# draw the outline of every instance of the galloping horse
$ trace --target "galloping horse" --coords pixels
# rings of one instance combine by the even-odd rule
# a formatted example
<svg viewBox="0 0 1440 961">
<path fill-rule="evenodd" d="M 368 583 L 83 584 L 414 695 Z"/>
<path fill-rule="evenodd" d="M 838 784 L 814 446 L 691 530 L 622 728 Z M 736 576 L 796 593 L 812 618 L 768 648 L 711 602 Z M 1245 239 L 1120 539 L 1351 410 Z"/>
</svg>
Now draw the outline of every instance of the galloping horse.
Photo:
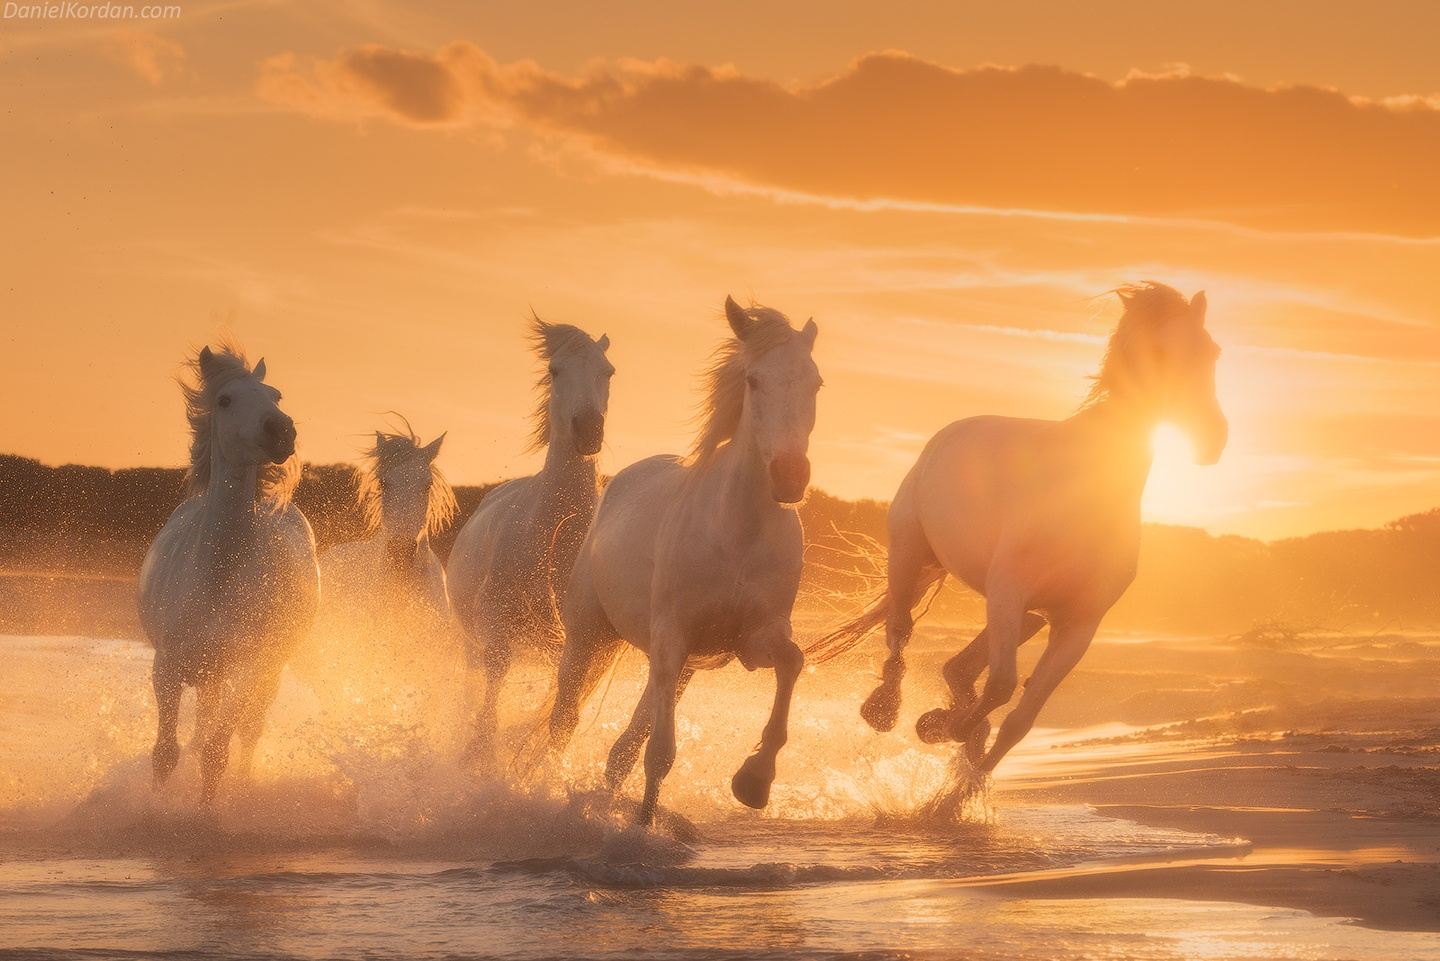
<svg viewBox="0 0 1440 961">
<path fill-rule="evenodd" d="M 444 529 L 457 511 L 454 493 L 435 463 L 446 434 L 424 444 L 407 426 L 403 433 L 376 431 L 374 445 L 368 450 L 358 494 L 370 537 L 335 546 L 321 555 L 320 566 L 326 589 L 326 608 L 365 609 L 383 603 L 388 611 L 398 606 L 407 613 L 419 613 L 436 625 L 449 623 L 450 609 L 444 568 L 430 545 L 430 538 Z"/>
<path fill-rule="evenodd" d="M 970 760 L 986 774 L 1028 733 L 1044 703 L 1084 655 L 1103 617 L 1134 579 L 1140 545 L 1140 503 L 1151 464 L 1151 434 L 1160 421 L 1175 421 L 1193 436 L 1199 463 L 1215 464 L 1225 447 L 1228 428 L 1214 391 L 1218 348 L 1205 329 L 1206 300 L 1202 291 L 1188 301 L 1171 287 L 1149 281 L 1117 289 L 1123 311 L 1090 394 L 1078 413 L 1061 422 L 988 416 L 954 422 L 934 436 L 900 486 L 889 510 L 888 589 L 870 608 L 817 644 L 822 659 L 843 652 L 884 622 L 889 650 L 880 685 L 863 704 L 861 714 L 875 730 L 890 731 L 898 718 L 904 649 L 912 634 L 916 602 L 949 573 L 986 597 L 986 628 L 942 669 L 953 698 L 951 707 L 928 711 L 916 725 L 921 739 L 933 743 L 949 738 L 966 744 Z M 1050 637 L 1018 704 L 1005 719 L 988 753 L 989 713 L 1009 701 L 1017 684 L 1017 648 L 1049 621 Z M 988 679 L 978 698 L 973 685 L 988 666 Z"/>
<path fill-rule="evenodd" d="M 812 320 L 797 332 L 781 313 L 764 307 L 741 308 L 728 297 L 724 309 L 735 338 L 722 345 L 709 372 L 705 420 L 689 462 L 674 456 L 654 456 L 620 471 L 605 490 L 576 562 L 564 604 L 565 643 L 551 723 L 551 750 L 563 749 L 577 725 L 579 708 L 626 641 L 649 653 L 649 681 L 628 727 L 611 750 L 605 775 L 613 789 L 625 781 L 648 735 L 645 763 L 646 788 L 638 819 L 643 826 L 654 820 L 660 784 L 675 760 L 675 705 L 697 667 L 717 667 L 737 657 L 748 670 L 772 666 L 776 672 L 776 699 L 759 748 L 732 778 L 732 793 L 744 804 L 758 809 L 767 805 L 778 752 L 786 740 L 790 700 L 805 657 L 793 639 L 790 619 L 802 568 L 802 531 L 794 505 L 804 498 L 811 473 L 807 453 L 821 377 L 811 355 L 818 328 Z"/>
<path fill-rule="evenodd" d="M 280 392 L 265 384 L 264 359 L 250 369 L 241 353 L 227 346 L 216 353 L 204 347 L 190 364 L 194 382 L 182 384 L 191 437 L 187 498 L 170 516 L 144 559 L 139 582 L 139 611 L 142 625 L 155 650 L 152 677 L 159 718 L 152 760 L 155 782 L 164 782 L 178 763 L 177 721 L 183 685 L 198 688 L 196 742 L 201 754 L 203 803 L 211 804 L 228 761 L 231 737 L 238 730 L 242 746 L 242 768 L 248 772 L 267 711 L 274 698 L 285 661 L 312 626 L 319 590 L 314 538 L 308 521 L 289 500 L 301 472 L 295 456 L 296 427 L 278 407 Z"/>
<path fill-rule="evenodd" d="M 546 449 L 544 465 L 537 474 L 503 483 L 490 492 L 456 537 L 448 565 L 454 609 L 468 636 L 467 655 L 472 669 L 483 666 L 486 679 L 484 700 L 466 754 L 472 761 L 493 766 L 498 719 L 498 699 L 517 644 L 556 658 L 561 647 L 560 606 L 575 558 L 594 511 L 598 493 L 597 456 L 603 444 L 610 383 L 615 369 L 606 357 L 608 335 L 595 340 L 573 325 L 547 323 L 536 317 L 531 326 L 532 347 L 546 366 L 538 385 L 540 396 L 533 415 L 532 449 Z"/>
</svg>

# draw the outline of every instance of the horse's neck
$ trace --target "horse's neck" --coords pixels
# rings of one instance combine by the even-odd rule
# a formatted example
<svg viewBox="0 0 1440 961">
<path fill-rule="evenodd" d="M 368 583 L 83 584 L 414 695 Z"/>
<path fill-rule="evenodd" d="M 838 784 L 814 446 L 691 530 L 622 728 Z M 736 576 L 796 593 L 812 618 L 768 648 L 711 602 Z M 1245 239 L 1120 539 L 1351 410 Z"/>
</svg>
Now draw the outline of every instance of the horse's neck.
<svg viewBox="0 0 1440 961">
<path fill-rule="evenodd" d="M 593 504 L 597 493 L 598 475 L 597 459 L 578 454 L 567 437 L 553 440 L 547 448 L 544 465 L 536 476 L 544 504 L 564 508 L 584 507 Z"/>
<path fill-rule="evenodd" d="M 256 503 L 259 469 L 256 465 L 229 465 L 217 453 L 212 456 L 210 479 L 204 497 L 204 506 L 201 516 L 204 543 L 217 574 L 228 570 L 231 560 L 247 551 L 254 539 L 257 519 Z"/>
<path fill-rule="evenodd" d="M 1128 482 L 1122 488 L 1138 496 L 1142 492 L 1150 470 L 1152 459 L 1151 437 L 1160 417 L 1152 405 L 1124 398 L 1106 398 L 1090 405 L 1073 416 L 1069 422 L 1081 435 L 1088 444 L 1094 445 L 1096 462 Z"/>
<path fill-rule="evenodd" d="M 741 431 L 700 470 L 714 472 L 720 499 L 717 512 L 730 521 L 729 528 L 747 536 L 755 526 L 781 517 L 785 510 L 774 500 L 766 466 L 753 439 L 742 425 Z"/>
<path fill-rule="evenodd" d="M 428 542 L 428 535 L 423 523 L 419 528 L 398 526 L 387 520 L 382 512 L 379 528 L 374 538 L 383 544 L 395 543 L 402 544 L 417 543 L 417 548 L 425 546 Z"/>
</svg>

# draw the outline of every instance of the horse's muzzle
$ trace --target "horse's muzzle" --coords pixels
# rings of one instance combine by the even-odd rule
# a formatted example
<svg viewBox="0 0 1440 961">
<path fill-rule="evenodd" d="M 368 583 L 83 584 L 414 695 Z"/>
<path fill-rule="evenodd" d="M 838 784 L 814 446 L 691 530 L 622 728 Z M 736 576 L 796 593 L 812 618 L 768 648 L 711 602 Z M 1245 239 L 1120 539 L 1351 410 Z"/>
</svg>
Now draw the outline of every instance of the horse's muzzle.
<svg viewBox="0 0 1440 961">
<path fill-rule="evenodd" d="M 599 453 L 603 444 L 605 420 L 603 414 L 596 410 L 588 410 L 575 415 L 572 419 L 572 430 L 576 451 L 585 456 L 592 456 Z"/>
<path fill-rule="evenodd" d="M 1218 463 L 1228 442 L 1228 420 L 1222 415 L 1204 427 L 1195 443 L 1195 462 L 1201 466 L 1211 466 Z"/>
<path fill-rule="evenodd" d="M 804 454 L 778 454 L 768 463 L 773 495 L 776 501 L 783 504 L 795 504 L 804 500 L 810 479 L 811 467 L 809 460 Z"/>
<path fill-rule="evenodd" d="M 274 463 L 282 463 L 294 455 L 296 448 L 297 431 L 293 419 L 283 413 L 266 417 L 263 427 L 266 449 Z"/>
</svg>

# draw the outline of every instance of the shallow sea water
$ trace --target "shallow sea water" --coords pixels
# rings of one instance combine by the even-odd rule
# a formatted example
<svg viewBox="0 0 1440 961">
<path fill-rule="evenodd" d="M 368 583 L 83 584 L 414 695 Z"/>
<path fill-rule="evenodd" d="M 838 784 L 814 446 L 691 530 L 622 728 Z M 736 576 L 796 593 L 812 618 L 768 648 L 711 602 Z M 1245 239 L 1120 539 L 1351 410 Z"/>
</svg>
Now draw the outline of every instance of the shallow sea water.
<svg viewBox="0 0 1440 961">
<path fill-rule="evenodd" d="M 935 822 L 916 814 L 951 775 L 948 757 L 899 735 L 875 736 L 854 713 L 873 676 L 865 666 L 805 677 L 770 811 L 746 812 L 728 797 L 728 776 L 753 744 L 768 708 L 770 678 L 732 667 L 697 680 L 681 709 L 679 760 L 666 785 L 667 820 L 653 833 L 627 827 L 632 805 L 593 788 L 605 753 L 642 683 L 636 658 L 627 659 L 583 722 L 577 743 L 558 768 L 477 776 L 454 763 L 468 692 L 449 652 L 432 652 L 381 672 L 385 684 L 307 685 L 302 666 L 286 679 L 250 785 L 232 783 L 213 818 L 196 813 L 193 759 L 161 791 L 150 789 L 148 752 L 154 724 L 148 689 L 149 650 L 138 644 L 77 638 L 0 638 L 11 674 L 0 708 L 0 953 L 18 957 L 595 958 L 887 957 L 1079 959 L 1283 958 L 1440 959 L 1440 938 L 1383 932 L 1290 910 L 1175 900 L 1039 900 L 965 887 L 958 879 L 1140 861 L 1244 857 L 1244 840 L 1153 828 L 1100 816 L 1084 805 L 1023 805 L 982 794 L 958 821 Z M 505 710 L 518 741 L 525 742 L 546 687 L 539 670 L 518 678 Z M 1045 771 L 1065 742 L 1095 736 L 1089 731 L 1038 731 L 1015 758 L 1015 770 Z M 373 677 L 375 664 L 350 663 L 354 677 Z"/>
</svg>

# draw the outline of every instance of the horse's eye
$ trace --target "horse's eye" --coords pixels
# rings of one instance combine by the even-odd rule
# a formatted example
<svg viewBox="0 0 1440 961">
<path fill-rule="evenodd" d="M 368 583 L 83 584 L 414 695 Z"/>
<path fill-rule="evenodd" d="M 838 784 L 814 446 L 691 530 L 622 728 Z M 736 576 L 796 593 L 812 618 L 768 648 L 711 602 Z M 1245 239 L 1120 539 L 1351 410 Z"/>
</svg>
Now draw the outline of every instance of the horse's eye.
<svg viewBox="0 0 1440 961">
<path fill-rule="evenodd" d="M 222 395 L 218 400 L 217 405 L 221 408 L 228 408 L 231 403 L 231 398 L 227 395 Z"/>
</svg>

